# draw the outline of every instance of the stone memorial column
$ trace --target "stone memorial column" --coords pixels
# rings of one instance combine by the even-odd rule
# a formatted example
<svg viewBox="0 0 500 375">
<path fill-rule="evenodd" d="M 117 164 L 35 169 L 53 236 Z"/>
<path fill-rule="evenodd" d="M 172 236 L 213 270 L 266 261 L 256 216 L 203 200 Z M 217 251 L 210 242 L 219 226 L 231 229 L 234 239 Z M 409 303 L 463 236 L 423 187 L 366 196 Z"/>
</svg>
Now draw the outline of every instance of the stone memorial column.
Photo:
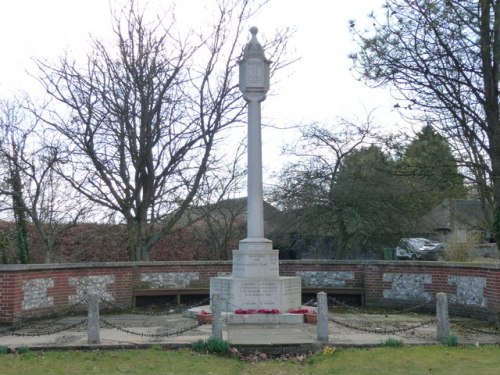
<svg viewBox="0 0 500 375">
<path fill-rule="evenodd" d="M 233 259 L 232 276 L 211 278 L 210 285 L 210 295 L 220 294 L 223 301 L 223 306 L 227 312 L 239 309 L 277 309 L 284 312 L 291 307 L 298 307 L 301 303 L 301 280 L 297 277 L 279 277 L 278 251 L 273 249 L 272 242 L 264 237 L 263 191 L 262 174 L 261 106 L 269 89 L 270 61 L 266 59 L 263 48 L 258 41 L 256 36 L 258 31 L 257 27 L 252 27 L 250 31 L 252 35 L 250 42 L 245 46 L 242 59 L 239 63 L 239 87 L 248 106 L 248 195 L 247 218 L 247 238 L 240 241 L 238 250 L 233 250 Z"/>
</svg>

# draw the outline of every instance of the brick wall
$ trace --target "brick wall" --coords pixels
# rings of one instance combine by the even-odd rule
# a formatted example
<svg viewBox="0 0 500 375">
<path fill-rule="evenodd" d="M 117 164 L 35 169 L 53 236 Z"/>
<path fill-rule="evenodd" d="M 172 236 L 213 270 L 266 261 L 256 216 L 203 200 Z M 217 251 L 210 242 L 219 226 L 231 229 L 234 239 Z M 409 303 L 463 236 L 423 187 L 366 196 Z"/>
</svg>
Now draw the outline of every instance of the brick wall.
<svg viewBox="0 0 500 375">
<path fill-rule="evenodd" d="M 69 309 L 85 310 L 86 295 L 90 292 L 97 293 L 110 306 L 133 307 L 134 290 L 151 290 L 208 289 L 210 277 L 229 275 L 232 269 L 231 262 L 223 261 L 200 262 L 192 261 L 174 262 L 137 262 L 37 265 L 0 265 L 0 323 L 11 323 L 37 316 L 43 316 Z M 448 292 L 451 313 L 471 315 L 498 322 L 500 318 L 500 265 L 457 264 L 432 262 L 337 261 L 288 260 L 280 262 L 280 275 L 285 276 L 301 276 L 303 288 L 314 288 L 319 291 L 323 288 L 364 288 L 366 305 L 375 306 L 411 307 L 428 303 L 427 307 L 432 310 L 436 292 Z"/>
</svg>

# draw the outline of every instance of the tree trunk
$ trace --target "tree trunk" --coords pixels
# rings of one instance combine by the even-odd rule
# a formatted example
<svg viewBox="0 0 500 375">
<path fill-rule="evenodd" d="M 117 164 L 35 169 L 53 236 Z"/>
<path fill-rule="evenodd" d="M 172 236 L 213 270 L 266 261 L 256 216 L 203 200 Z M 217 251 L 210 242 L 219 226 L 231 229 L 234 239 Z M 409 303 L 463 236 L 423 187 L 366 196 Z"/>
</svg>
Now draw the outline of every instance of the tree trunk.
<svg viewBox="0 0 500 375">
<path fill-rule="evenodd" d="M 134 218 L 132 222 L 128 224 L 129 249 L 130 259 L 132 261 L 149 261 L 149 253 L 150 247 L 147 241 L 148 237 L 146 232 L 147 230 L 147 221 L 136 218 Z"/>
<path fill-rule="evenodd" d="M 490 0 L 481 0 L 480 7 L 480 26 L 481 30 L 480 37 L 483 80 L 485 98 L 483 106 L 489 131 L 489 141 L 492 172 L 493 195 L 495 203 L 494 211 L 493 233 L 496 240 L 500 239 L 500 123 L 499 88 L 500 48 L 500 34 L 499 30 L 500 26 L 500 2 L 490 2 Z M 491 11 L 493 11 L 493 30 L 491 30 Z"/>
<path fill-rule="evenodd" d="M 30 264 L 30 255 L 28 241 L 27 220 L 23 197 L 21 178 L 18 171 L 14 169 L 11 172 L 11 185 L 13 193 L 12 197 L 13 201 L 13 210 L 16 227 L 16 239 L 20 264 Z"/>
</svg>

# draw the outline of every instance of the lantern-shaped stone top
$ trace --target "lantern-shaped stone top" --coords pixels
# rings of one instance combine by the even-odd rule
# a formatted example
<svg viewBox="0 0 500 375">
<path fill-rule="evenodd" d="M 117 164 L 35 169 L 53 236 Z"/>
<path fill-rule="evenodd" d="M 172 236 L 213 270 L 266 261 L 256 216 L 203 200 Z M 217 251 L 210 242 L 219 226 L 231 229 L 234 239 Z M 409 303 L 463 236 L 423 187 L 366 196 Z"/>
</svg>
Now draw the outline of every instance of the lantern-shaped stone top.
<svg viewBox="0 0 500 375">
<path fill-rule="evenodd" d="M 269 89 L 270 63 L 265 57 L 263 48 L 258 41 L 256 35 L 258 31 L 257 27 L 252 27 L 250 30 L 252 37 L 250 41 L 245 47 L 243 53 L 243 59 L 239 61 L 240 75 L 239 87 L 243 94 L 246 100 L 264 100 L 266 94 Z"/>
</svg>

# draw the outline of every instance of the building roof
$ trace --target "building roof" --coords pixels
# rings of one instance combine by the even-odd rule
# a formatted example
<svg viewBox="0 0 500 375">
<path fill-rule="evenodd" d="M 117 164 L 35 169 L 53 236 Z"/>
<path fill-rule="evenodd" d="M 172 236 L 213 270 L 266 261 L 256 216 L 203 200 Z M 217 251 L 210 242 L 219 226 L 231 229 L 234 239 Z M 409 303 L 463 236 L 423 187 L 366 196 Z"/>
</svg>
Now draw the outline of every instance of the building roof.
<svg viewBox="0 0 500 375">
<path fill-rule="evenodd" d="M 446 199 L 437 207 L 428 214 L 423 217 L 422 221 L 422 225 L 426 231 L 443 230 L 470 229 L 488 229 L 491 218 L 491 213 L 489 209 L 483 206 L 479 200 L 454 200 Z"/>
</svg>

